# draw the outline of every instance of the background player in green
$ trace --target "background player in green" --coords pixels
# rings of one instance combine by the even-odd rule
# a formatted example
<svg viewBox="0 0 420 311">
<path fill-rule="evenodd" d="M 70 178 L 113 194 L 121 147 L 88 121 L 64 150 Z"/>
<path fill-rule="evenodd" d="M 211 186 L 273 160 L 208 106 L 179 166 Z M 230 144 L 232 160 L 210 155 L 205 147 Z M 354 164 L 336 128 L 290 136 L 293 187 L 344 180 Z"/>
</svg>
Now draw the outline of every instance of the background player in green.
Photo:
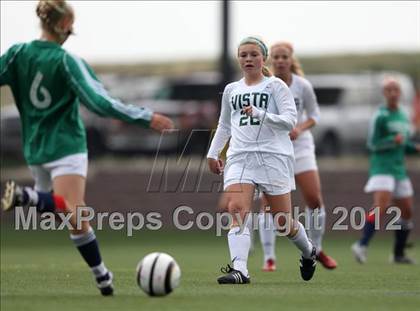
<svg viewBox="0 0 420 311">
<path fill-rule="evenodd" d="M 381 216 L 392 202 L 401 210 L 401 216 L 398 222 L 400 229 L 395 231 L 395 241 L 392 262 L 399 263 L 415 263 L 412 259 L 406 256 L 404 251 L 409 233 L 413 225 L 412 220 L 413 190 L 411 182 L 407 175 L 405 167 L 405 153 L 420 153 L 420 145 L 416 145 L 409 140 L 409 119 L 399 105 L 401 90 L 399 82 L 392 78 L 386 78 L 383 84 L 383 93 L 387 104 L 379 108 L 372 121 L 368 139 L 368 147 L 370 151 L 370 177 L 365 187 L 365 192 L 373 193 L 373 208 L 378 207 Z M 372 209 L 368 214 L 362 238 L 352 245 L 353 254 L 358 262 L 365 264 L 368 244 L 375 232 L 375 215 Z"/>
<path fill-rule="evenodd" d="M 41 22 L 42 33 L 40 39 L 12 46 L 0 59 L 0 85 L 10 85 L 21 119 L 23 138 L 24 155 L 35 181 L 35 189 L 19 187 L 14 181 L 7 182 L 1 207 L 5 210 L 11 210 L 17 206 L 36 206 L 39 212 L 56 212 L 73 213 L 71 220 L 73 227 L 70 237 L 93 272 L 98 287 L 103 295 L 113 294 L 112 275 L 102 261 L 95 235 L 88 222 L 82 223 L 82 228 L 77 228 L 76 208 L 86 205 L 84 200 L 87 170 L 87 151 L 85 130 L 79 114 L 79 104 L 81 103 L 98 115 L 112 117 L 131 123 L 161 131 L 173 128 L 173 122 L 166 117 L 146 109 L 131 105 L 126 105 L 110 97 L 92 70 L 83 60 L 66 52 L 61 46 L 73 32 L 74 10 L 63 0 L 50 1 L 40 0 L 35 11 Z"/>
</svg>

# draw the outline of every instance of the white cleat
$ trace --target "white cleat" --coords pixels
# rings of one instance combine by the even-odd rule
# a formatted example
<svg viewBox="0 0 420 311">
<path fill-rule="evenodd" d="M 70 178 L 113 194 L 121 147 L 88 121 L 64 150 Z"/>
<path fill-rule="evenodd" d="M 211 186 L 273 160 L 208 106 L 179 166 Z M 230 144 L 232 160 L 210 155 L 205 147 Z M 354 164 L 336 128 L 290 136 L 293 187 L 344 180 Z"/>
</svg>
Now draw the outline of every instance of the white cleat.
<svg viewBox="0 0 420 311">
<path fill-rule="evenodd" d="M 367 248 L 366 246 L 362 246 L 358 243 L 360 242 L 355 242 L 351 247 L 351 249 L 356 260 L 358 262 L 361 264 L 362 264 L 366 263 L 367 259 Z"/>
<path fill-rule="evenodd" d="M 23 204 L 23 189 L 12 180 L 8 180 L 5 185 L 3 193 L 3 196 L 1 200 L 1 207 L 3 211 L 9 211 L 13 210 L 16 206 L 22 206 Z"/>
</svg>

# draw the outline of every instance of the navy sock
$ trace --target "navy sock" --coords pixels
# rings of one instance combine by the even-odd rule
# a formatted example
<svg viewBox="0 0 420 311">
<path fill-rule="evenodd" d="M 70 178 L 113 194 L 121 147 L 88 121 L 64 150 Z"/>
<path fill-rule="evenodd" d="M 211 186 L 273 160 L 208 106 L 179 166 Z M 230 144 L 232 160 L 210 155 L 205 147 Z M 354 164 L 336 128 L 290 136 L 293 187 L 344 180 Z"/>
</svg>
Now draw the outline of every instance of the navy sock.
<svg viewBox="0 0 420 311">
<path fill-rule="evenodd" d="M 56 211 L 55 202 L 53 196 L 53 194 L 48 192 L 37 192 L 38 196 L 38 201 L 36 205 L 37 210 L 39 213 L 50 212 L 54 212 Z"/>
<path fill-rule="evenodd" d="M 395 235 L 394 252 L 394 256 L 399 257 L 403 257 L 405 253 L 405 249 L 407 240 L 410 232 L 412 230 L 407 230 L 401 229 L 399 230 L 395 230 Z"/>
<path fill-rule="evenodd" d="M 71 235 L 71 238 L 85 261 L 91 269 L 96 278 L 100 278 L 108 273 L 108 271 L 104 265 L 100 253 L 99 248 L 94 231 L 91 228 L 87 233 L 78 235 Z"/>
<path fill-rule="evenodd" d="M 30 197 L 27 191 L 25 190 L 21 193 L 23 193 L 22 203 L 21 201 L 22 206 L 27 206 L 31 205 L 31 202 Z"/>
<path fill-rule="evenodd" d="M 375 224 L 372 222 L 367 221 L 364 227 L 363 231 L 363 235 L 360 241 L 359 240 L 359 244 L 363 246 L 367 246 L 369 242 L 373 236 L 375 232 Z"/>
<path fill-rule="evenodd" d="M 26 186 L 23 190 L 22 202 L 19 202 L 24 206 L 36 206 L 38 213 L 51 212 L 57 212 L 66 210 L 66 204 L 64 198 L 51 192 L 44 192 L 36 191 L 33 189 Z"/>
</svg>

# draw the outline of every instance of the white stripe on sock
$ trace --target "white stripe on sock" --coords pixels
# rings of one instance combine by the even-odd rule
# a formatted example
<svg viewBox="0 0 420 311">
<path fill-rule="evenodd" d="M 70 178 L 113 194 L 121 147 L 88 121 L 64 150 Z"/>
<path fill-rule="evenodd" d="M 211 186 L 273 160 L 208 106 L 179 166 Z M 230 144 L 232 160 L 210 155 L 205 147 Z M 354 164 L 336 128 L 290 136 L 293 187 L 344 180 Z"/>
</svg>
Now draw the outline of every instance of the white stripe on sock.
<svg viewBox="0 0 420 311">
<path fill-rule="evenodd" d="M 96 278 L 104 276 L 108 271 L 108 270 L 102 261 L 98 266 L 92 267 L 91 270 Z"/>
</svg>

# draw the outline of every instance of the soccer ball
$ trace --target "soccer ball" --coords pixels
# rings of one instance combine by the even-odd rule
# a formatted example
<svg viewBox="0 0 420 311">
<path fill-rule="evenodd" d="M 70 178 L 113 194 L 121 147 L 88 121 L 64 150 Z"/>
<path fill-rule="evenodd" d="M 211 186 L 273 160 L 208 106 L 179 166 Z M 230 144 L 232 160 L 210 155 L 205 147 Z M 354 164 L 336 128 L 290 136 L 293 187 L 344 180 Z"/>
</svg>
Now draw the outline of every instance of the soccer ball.
<svg viewBox="0 0 420 311">
<path fill-rule="evenodd" d="M 144 292 L 151 296 L 164 296 L 172 292 L 180 284 L 181 271 L 176 261 L 169 255 L 165 253 L 154 252 L 145 256 L 137 265 L 136 272 L 137 284 Z"/>
</svg>

